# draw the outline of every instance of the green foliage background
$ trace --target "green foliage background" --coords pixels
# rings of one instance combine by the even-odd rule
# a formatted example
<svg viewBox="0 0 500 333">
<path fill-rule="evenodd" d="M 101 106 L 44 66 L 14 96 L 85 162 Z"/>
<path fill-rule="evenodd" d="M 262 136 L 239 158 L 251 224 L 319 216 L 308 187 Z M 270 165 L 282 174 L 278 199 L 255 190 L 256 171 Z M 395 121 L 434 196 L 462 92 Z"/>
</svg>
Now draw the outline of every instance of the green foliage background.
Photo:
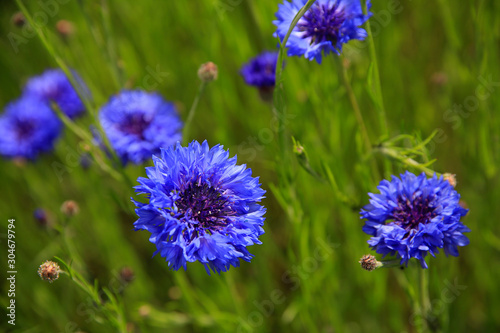
<svg viewBox="0 0 500 333">
<path fill-rule="evenodd" d="M 65 63 L 78 71 L 90 88 L 97 109 L 122 88 L 147 88 L 144 81 L 152 69 L 162 72 L 155 87 L 166 99 L 175 101 L 184 120 L 198 89 L 197 69 L 202 62 L 213 61 L 219 66 L 219 79 L 208 86 L 198 108 L 189 139 L 206 140 L 212 145 L 221 143 L 254 171 L 266 190 L 267 219 L 261 245 L 250 248 L 255 259 L 220 275 L 208 276 L 200 263 L 188 264 L 188 271 L 171 272 L 162 257 L 150 258 L 155 249 L 145 232 L 133 232 L 133 188 L 108 176 L 95 164 L 87 171 L 78 166 L 80 139 L 67 128 L 54 153 L 22 166 L 6 159 L 0 160 L 2 276 L 6 273 L 7 219 L 16 218 L 16 327 L 10 326 L 2 313 L 1 330 L 20 332 L 115 332 L 83 291 L 66 276 L 51 284 L 41 281 L 35 272 L 42 261 L 60 256 L 93 285 L 94 280 L 119 294 L 131 332 L 414 332 L 417 319 L 411 307 L 417 288 L 417 267 L 363 271 L 357 262 L 363 254 L 370 253 L 357 209 L 368 202 L 368 195 L 382 178 L 408 170 L 420 172 L 379 155 L 365 156 L 359 130 L 341 75 L 344 64 L 373 143 L 401 134 L 410 134 L 418 140 L 438 131 L 427 147 L 433 170 L 457 174 L 457 189 L 471 211 L 463 222 L 471 229 L 469 246 L 460 249 L 460 258 L 440 256 L 428 259 L 433 313 L 440 316 L 442 332 L 496 332 L 500 327 L 500 266 L 498 262 L 500 243 L 499 129 L 500 83 L 500 2 L 491 0 L 457 1 L 374 1 L 371 22 L 390 137 L 380 132 L 373 78 L 374 62 L 367 43 L 352 42 L 342 58 L 330 54 L 321 65 L 298 57 L 286 58 L 283 82 L 287 112 L 288 141 L 292 135 L 304 145 L 312 167 L 324 176 L 327 167 L 338 184 L 338 191 L 308 174 L 298 164 L 289 145 L 289 180 L 280 176 L 278 136 L 271 106 L 259 99 L 257 90 L 246 85 L 239 74 L 240 66 L 261 51 L 276 48 L 273 20 L 279 0 L 105 1 L 51 1 L 57 8 L 25 1 L 31 15 L 44 12 L 48 18 L 42 29 L 50 44 Z M 15 2 L 0 3 L 0 107 L 19 97 L 26 79 L 58 64 L 36 35 L 13 25 L 10 18 L 18 9 Z M 68 223 L 61 234 L 53 228 L 41 228 L 32 217 L 37 206 L 50 212 L 52 226 Z M 79 202 L 80 214 L 66 221 L 60 211 L 61 202 L 70 199 Z M 64 41 L 55 30 L 57 20 L 70 20 L 75 26 L 75 35 Z M 123 266 L 132 267 L 136 277 L 128 286 L 116 279 Z M 464 106 L 486 91 L 482 79 L 492 82 L 490 95 L 468 111 Z M 131 180 L 144 175 L 144 166 L 128 166 L 125 171 Z M 3 277 L 0 303 L 6 311 L 8 283 Z M 86 130 L 96 115 L 88 114 L 76 123 Z M 455 105 L 463 105 L 464 115 L 448 112 Z M 450 296 L 450 284 L 464 286 Z M 371 160 L 382 173 L 375 179 Z M 345 196 L 352 201 L 350 206 L 340 200 Z"/>
</svg>

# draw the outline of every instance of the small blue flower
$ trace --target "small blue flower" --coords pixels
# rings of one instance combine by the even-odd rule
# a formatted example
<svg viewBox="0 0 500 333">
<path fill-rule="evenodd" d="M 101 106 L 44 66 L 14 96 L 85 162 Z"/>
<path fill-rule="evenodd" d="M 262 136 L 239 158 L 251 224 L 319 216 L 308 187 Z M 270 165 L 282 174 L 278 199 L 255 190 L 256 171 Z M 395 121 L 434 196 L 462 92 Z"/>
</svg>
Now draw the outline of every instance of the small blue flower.
<svg viewBox="0 0 500 333">
<path fill-rule="evenodd" d="M 342 45 L 353 39 L 363 40 L 367 35 L 366 31 L 358 26 L 366 22 L 372 14 L 364 15 L 360 0 L 317 0 L 299 21 L 293 30 L 287 42 L 288 52 L 289 56 L 303 56 L 310 60 L 314 59 L 321 64 L 323 50 L 326 55 L 331 51 L 339 55 L 342 50 Z M 299 11 L 307 2 L 307 0 L 292 0 L 291 2 L 285 1 L 279 8 L 276 14 L 277 20 L 272 22 L 278 27 L 275 34 L 282 42 L 287 33 L 295 16 Z M 368 9 L 372 5 L 367 1 Z"/>
<path fill-rule="evenodd" d="M 24 158 L 34 160 L 40 153 L 50 151 L 54 148 L 54 143 L 59 136 L 61 132 L 62 125 L 56 114 L 52 111 L 46 103 L 38 99 L 29 97 L 24 97 L 7 105 L 5 111 L 0 117 L 0 155 L 12 158 Z"/>
<path fill-rule="evenodd" d="M 439 252 L 437 248 L 444 248 L 444 252 L 448 255 L 458 256 L 457 246 L 464 246 L 469 244 L 469 239 L 462 233 L 471 231 L 460 222 L 461 217 L 466 215 L 468 211 L 459 205 L 460 196 L 448 181 L 434 176 L 428 179 L 424 172 L 418 176 L 408 172 L 400 175 L 401 179 L 393 176 L 391 181 L 383 180 L 378 187 L 380 194 L 369 193 L 370 203 L 361 210 L 361 217 L 366 220 L 363 231 L 368 234 L 374 236 L 367 242 L 377 253 L 385 255 L 398 255 L 401 259 L 401 264 L 407 264 L 410 258 L 416 258 L 420 261 L 423 268 L 428 268 L 424 258 L 429 253 L 433 256 Z"/>
<path fill-rule="evenodd" d="M 276 65 L 278 58 L 278 52 L 264 52 L 253 58 L 246 64 L 242 67 L 240 72 L 244 79 L 247 84 L 250 85 L 260 87 L 274 87 L 275 83 L 275 79 Z"/>
<path fill-rule="evenodd" d="M 47 226 L 48 220 L 47 211 L 41 208 L 37 208 L 34 212 L 33 215 L 35 219 L 39 224 L 41 226 Z"/>
<path fill-rule="evenodd" d="M 83 114 L 85 107 L 77 92 L 73 87 L 63 71 L 59 69 L 51 69 L 45 71 L 43 74 L 29 79 L 23 91 L 24 95 L 35 97 L 47 102 L 50 106 L 50 102 L 55 102 L 58 106 L 69 118 L 73 119 Z M 81 78 L 73 70 L 73 74 L 79 86 L 79 91 L 87 98 L 91 97 L 88 89 Z"/>
<path fill-rule="evenodd" d="M 160 147 L 168 147 L 181 140 L 182 123 L 176 111 L 174 104 L 166 101 L 157 93 L 150 93 L 138 90 L 130 91 L 125 90 L 110 99 L 108 103 L 101 108 L 99 118 L 104 131 L 123 164 L 129 161 L 135 164 L 139 164 L 151 159 L 152 155 L 160 153 Z"/>
<path fill-rule="evenodd" d="M 204 264 L 209 275 L 209 267 L 215 272 L 227 271 L 232 266 L 238 267 L 240 258 L 248 262 L 253 256 L 245 247 L 255 244 L 261 244 L 258 237 L 264 233 L 263 227 L 265 210 L 259 203 L 265 192 L 261 187 L 257 178 L 252 177 L 251 170 L 244 165 L 236 165 L 236 157 L 229 158 L 229 153 L 219 144 L 210 149 L 206 140 L 201 144 L 194 140 L 185 148 L 178 143 L 175 147 L 161 149 L 161 157 L 153 156 L 154 166 L 146 168 L 147 178 L 138 178 L 140 185 L 135 187 L 138 193 L 146 194 L 149 202 L 145 204 L 134 201 L 137 207 L 136 212 L 139 218 L 134 224 L 136 230 L 146 230 L 151 233 L 150 242 L 156 245 L 157 250 L 172 269 L 177 270 L 181 267 L 186 268 L 186 263 L 198 261 Z"/>
</svg>

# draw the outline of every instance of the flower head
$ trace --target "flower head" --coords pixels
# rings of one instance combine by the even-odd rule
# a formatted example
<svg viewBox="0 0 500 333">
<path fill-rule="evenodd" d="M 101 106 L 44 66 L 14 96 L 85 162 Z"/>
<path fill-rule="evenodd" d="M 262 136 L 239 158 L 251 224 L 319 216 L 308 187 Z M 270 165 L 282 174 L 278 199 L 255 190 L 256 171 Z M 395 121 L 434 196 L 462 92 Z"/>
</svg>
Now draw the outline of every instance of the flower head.
<svg viewBox="0 0 500 333">
<path fill-rule="evenodd" d="M 85 111 L 85 107 L 77 92 L 63 71 L 59 69 L 51 69 L 45 71 L 43 74 L 29 79 L 24 89 L 24 95 L 36 97 L 50 104 L 50 102 L 55 102 L 58 106 L 69 118 L 73 119 L 79 116 Z M 80 92 L 89 99 L 90 93 L 88 89 L 81 78 L 73 70 L 73 74 L 77 82 Z"/>
<path fill-rule="evenodd" d="M 48 218 L 47 211 L 41 208 L 37 208 L 34 212 L 33 215 L 35 219 L 41 227 L 42 226 L 47 226 L 48 224 Z"/>
<path fill-rule="evenodd" d="M 39 266 L 38 273 L 38 274 L 42 280 L 50 281 L 48 282 L 51 283 L 59 278 L 59 273 L 62 272 L 59 265 L 53 261 L 49 261 L 47 260 Z"/>
<path fill-rule="evenodd" d="M 209 266 L 214 272 L 227 271 L 231 265 L 238 267 L 240 258 L 248 262 L 254 256 L 247 251 L 246 246 L 262 243 L 257 238 L 265 232 L 262 228 L 265 210 L 259 203 L 265 192 L 260 186 L 258 179 L 251 176 L 251 169 L 247 169 L 245 165 L 236 165 L 236 157 L 229 158 L 229 153 L 220 144 L 210 148 L 206 141 L 201 144 L 194 141 L 186 147 L 182 147 L 179 143 L 174 147 L 161 150 L 161 157 L 153 156 L 154 166 L 146 168 L 147 178 L 138 178 L 140 185 L 136 187 L 136 191 L 147 195 L 149 202 L 145 204 L 134 201 L 137 207 L 136 212 L 139 218 L 134 224 L 136 230 L 148 230 L 151 234 L 150 241 L 156 245 L 158 253 L 165 258 L 171 268 L 177 270 L 183 266 L 185 270 L 187 262 L 201 261 L 210 275 Z"/>
<path fill-rule="evenodd" d="M 23 27 L 26 23 L 26 19 L 23 13 L 21 12 L 16 12 L 12 17 L 12 21 L 14 24 L 15 25 L 20 28 L 21 27 Z"/>
<path fill-rule="evenodd" d="M 360 260 L 359 262 L 362 268 L 368 271 L 372 271 L 378 268 L 383 266 L 383 264 L 381 262 L 377 261 L 376 257 L 372 255 L 364 255 Z"/>
<path fill-rule="evenodd" d="M 135 164 L 139 164 L 151 159 L 152 155 L 160 152 L 160 147 L 168 147 L 181 139 L 181 133 L 182 123 L 176 111 L 174 104 L 166 101 L 157 93 L 150 93 L 138 90 L 130 91 L 125 90 L 115 96 L 105 105 L 100 110 L 99 118 L 104 131 L 108 137 L 111 144 L 124 164 L 130 161 Z"/>
<path fill-rule="evenodd" d="M 240 72 L 244 79 L 247 84 L 250 85 L 260 87 L 275 87 L 275 78 L 276 66 L 278 58 L 278 52 L 268 52 L 268 51 L 260 54 L 253 58 L 247 63 L 242 67 Z"/>
<path fill-rule="evenodd" d="M 434 256 L 438 252 L 438 248 L 444 248 L 444 253 L 458 256 L 457 246 L 466 246 L 469 242 L 468 238 L 462 233 L 471 231 L 459 221 L 468 211 L 459 205 L 460 196 L 449 183 L 441 177 L 437 179 L 436 175 L 428 179 L 424 173 L 418 176 L 407 172 L 400 175 L 401 179 L 393 176 L 391 181 L 383 180 L 378 187 L 380 194 L 370 194 L 370 203 L 361 210 L 361 217 L 367 220 L 362 231 L 373 236 L 368 242 L 371 247 L 384 256 L 388 254 L 393 255 L 397 254 L 401 259 L 401 264 L 407 264 L 410 258 L 416 258 L 420 261 L 423 268 L 428 268 L 424 258 L 429 253 Z"/>
<path fill-rule="evenodd" d="M 24 97 L 13 102 L 6 106 L 5 112 L 0 117 L 0 155 L 12 158 L 18 158 L 20 157 L 34 160 L 40 153 L 52 150 L 55 142 L 60 134 L 62 125 L 56 114 L 42 101 L 34 98 Z"/>
<path fill-rule="evenodd" d="M 208 62 L 201 65 L 198 71 L 198 76 L 202 82 L 208 82 L 216 80 L 218 76 L 218 69 L 217 65 L 212 62 Z"/>
<path fill-rule="evenodd" d="M 73 200 L 66 200 L 68 201 L 64 201 L 60 208 L 61 212 L 66 216 L 68 217 L 72 217 L 78 214 L 80 210 L 79 206 L 77 202 Z"/>
<path fill-rule="evenodd" d="M 367 35 L 366 31 L 358 26 L 366 22 L 372 14 L 364 15 L 360 0 L 317 0 L 298 22 L 294 28 L 287 42 L 288 51 L 288 55 L 304 56 L 310 60 L 314 59 L 321 64 L 323 50 L 326 55 L 331 51 L 339 55 L 342 50 L 342 45 L 353 39 L 363 40 Z M 286 35 L 296 14 L 306 4 L 307 0 L 292 0 L 291 2 L 285 1 L 279 8 L 276 14 L 277 19 L 273 23 L 277 26 L 277 30 L 275 34 L 282 42 Z M 367 2 L 368 9 L 371 5 L 369 0 Z"/>
</svg>

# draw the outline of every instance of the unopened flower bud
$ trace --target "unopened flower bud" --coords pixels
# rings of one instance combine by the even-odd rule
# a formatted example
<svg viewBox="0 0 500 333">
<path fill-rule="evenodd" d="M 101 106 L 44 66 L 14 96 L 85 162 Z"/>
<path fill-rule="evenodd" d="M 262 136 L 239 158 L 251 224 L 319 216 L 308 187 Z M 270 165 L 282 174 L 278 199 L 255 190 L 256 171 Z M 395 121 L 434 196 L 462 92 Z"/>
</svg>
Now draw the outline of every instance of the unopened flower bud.
<svg viewBox="0 0 500 333">
<path fill-rule="evenodd" d="M 360 263 L 362 268 L 368 271 L 372 271 L 380 267 L 382 267 L 383 264 L 381 262 L 377 261 L 376 257 L 372 255 L 365 255 L 360 259 L 359 263 Z"/>
<path fill-rule="evenodd" d="M 84 153 L 80 155 L 80 164 L 84 170 L 85 170 L 89 169 L 92 164 L 92 160 L 91 156 L 88 152 L 84 152 Z"/>
<path fill-rule="evenodd" d="M 151 311 L 151 306 L 147 305 L 142 305 L 138 310 L 140 316 L 143 317 L 148 317 L 150 315 Z"/>
<path fill-rule="evenodd" d="M 439 86 L 444 86 L 448 81 L 448 77 L 446 73 L 444 72 L 435 72 L 431 77 L 431 82 L 436 85 Z"/>
<path fill-rule="evenodd" d="M 45 280 L 50 282 L 51 283 L 59 278 L 59 273 L 61 272 L 60 268 L 58 264 L 52 261 L 45 261 L 45 262 L 41 264 L 38 270 L 38 274 L 42 280 Z"/>
<path fill-rule="evenodd" d="M 217 79 L 218 73 L 218 67 L 212 62 L 208 62 L 201 65 L 198 71 L 198 77 L 204 82 L 209 82 Z"/>
<path fill-rule="evenodd" d="M 293 142 L 293 151 L 294 153 L 297 157 L 300 163 L 304 165 L 305 166 L 309 166 L 308 156 L 307 155 L 305 149 L 301 144 L 300 142 L 295 140 L 295 138 L 292 138 Z"/>
<path fill-rule="evenodd" d="M 444 173 L 443 175 L 443 179 L 448 181 L 449 182 L 451 186 L 455 187 L 457 183 L 456 179 L 456 175 L 454 174 L 448 173 Z"/>
<path fill-rule="evenodd" d="M 133 281 L 135 277 L 135 274 L 131 267 L 123 267 L 120 271 L 120 279 L 127 284 Z"/>
<path fill-rule="evenodd" d="M 78 214 L 79 212 L 79 207 L 77 203 L 75 201 L 71 200 L 66 200 L 61 206 L 61 212 L 65 215 L 69 217 L 72 217 Z"/>
<path fill-rule="evenodd" d="M 59 20 L 56 24 L 56 29 L 60 36 L 65 40 L 73 35 L 75 30 L 72 22 L 65 20 Z"/>
<path fill-rule="evenodd" d="M 12 17 L 12 23 L 18 27 L 23 27 L 26 23 L 26 19 L 23 13 L 21 12 L 16 12 Z"/>
<path fill-rule="evenodd" d="M 168 289 L 168 294 L 171 299 L 176 300 L 180 299 L 182 295 L 182 293 L 181 289 L 177 286 L 173 286 Z"/>
<path fill-rule="evenodd" d="M 304 147 L 297 142 L 298 143 L 294 143 L 294 153 L 298 155 L 300 155 L 304 154 Z"/>
</svg>

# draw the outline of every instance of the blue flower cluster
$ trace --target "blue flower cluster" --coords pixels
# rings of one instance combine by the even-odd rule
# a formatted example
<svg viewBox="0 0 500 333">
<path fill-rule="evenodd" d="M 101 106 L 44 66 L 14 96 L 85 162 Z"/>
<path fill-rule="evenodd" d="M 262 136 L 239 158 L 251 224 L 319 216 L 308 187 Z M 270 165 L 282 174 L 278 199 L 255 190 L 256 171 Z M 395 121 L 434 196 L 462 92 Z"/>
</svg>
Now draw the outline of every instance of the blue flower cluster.
<svg viewBox="0 0 500 333">
<path fill-rule="evenodd" d="M 152 155 L 159 153 L 161 147 L 169 147 L 181 139 L 182 123 L 176 111 L 174 104 L 166 101 L 157 93 L 149 93 L 139 90 L 129 91 L 125 90 L 110 99 L 108 103 L 101 108 L 99 118 L 104 131 L 109 139 L 112 146 L 124 165 L 129 161 L 135 164 L 139 164 L 151 159 Z"/>
<path fill-rule="evenodd" d="M 295 56 L 300 56 L 304 55 L 307 59 L 311 60 L 315 59 L 320 64 L 322 60 L 322 53 L 327 54 L 331 52 L 338 54 L 342 51 L 342 45 L 353 39 L 363 40 L 367 35 L 366 31 L 358 26 L 366 22 L 372 14 L 368 13 L 364 16 L 360 0 L 317 0 L 312 6 L 298 22 L 294 28 L 287 42 L 286 47 L 288 47 L 288 55 Z M 290 2 L 286 1 L 280 6 L 276 16 L 277 20 L 273 22 L 277 27 L 275 35 L 283 41 L 295 16 L 307 2 L 307 0 L 293 0 Z M 367 6 L 369 9 L 371 5 L 368 0 Z"/>
<path fill-rule="evenodd" d="M 153 156 L 154 166 L 146 168 L 147 178 L 138 178 L 140 185 L 135 188 L 138 193 L 146 194 L 149 200 L 146 204 L 134 201 L 137 207 L 136 212 L 139 218 L 134 224 L 136 230 L 148 230 L 151 234 L 150 240 L 156 247 L 158 251 L 172 269 L 177 270 L 183 266 L 185 270 L 187 262 L 199 261 L 204 264 L 209 274 L 211 269 L 215 272 L 227 271 L 231 265 L 237 267 L 240 259 L 248 261 L 253 257 L 245 247 L 255 244 L 260 244 L 258 237 L 264 233 L 263 226 L 265 209 L 258 203 L 266 192 L 261 188 L 257 178 L 252 177 L 251 170 L 244 165 L 236 165 L 236 157 L 229 158 L 229 154 L 220 144 L 210 148 L 206 141 L 200 144 L 194 141 L 186 147 L 179 145 L 161 150 L 161 156 Z"/>
<path fill-rule="evenodd" d="M 2 135 L 0 139 L 0 155 L 12 158 L 24 158 L 33 160 L 41 153 L 53 150 L 54 143 L 61 133 L 61 124 L 56 114 L 51 108 L 51 103 L 55 102 L 61 110 L 70 118 L 74 118 L 82 114 L 84 106 L 78 95 L 63 72 L 55 69 L 46 71 L 42 75 L 29 79 L 24 89 L 21 98 L 8 105 L 5 111 L 0 117 L 0 130 Z M 75 72 L 73 72 L 82 91 L 87 97 L 91 95 L 85 85 Z"/>
<path fill-rule="evenodd" d="M 78 94 L 63 71 L 59 69 L 52 69 L 44 71 L 44 73 L 28 80 L 24 89 L 24 95 L 36 97 L 50 105 L 51 102 L 55 102 L 58 106 L 69 118 L 73 119 L 82 115 L 85 110 L 85 106 Z M 90 93 L 88 89 L 76 72 L 72 70 L 72 73 L 78 85 L 78 89 L 85 98 L 90 98 Z"/>
<path fill-rule="evenodd" d="M 246 247 L 261 243 L 259 237 L 264 233 L 265 209 L 260 203 L 265 193 L 257 177 L 252 177 L 252 170 L 243 165 L 237 165 L 236 156 L 229 158 L 229 152 L 220 145 L 209 147 L 208 143 L 193 141 L 186 147 L 180 144 L 183 124 L 173 103 L 166 101 L 159 93 L 136 90 L 123 90 L 111 98 L 99 111 L 99 120 L 111 146 L 107 148 L 97 130 L 93 127 L 94 142 L 110 156 L 112 147 L 125 167 L 126 163 L 140 164 L 152 160 L 154 166 L 145 168 L 147 177 L 139 177 L 135 191 L 146 196 L 145 202 L 133 200 L 138 218 L 134 223 L 135 230 L 147 230 L 151 235 L 149 239 L 156 247 L 155 253 L 164 257 L 171 269 L 187 268 L 187 262 L 200 261 L 208 272 L 225 272 L 232 266 L 238 267 L 241 260 L 249 262 L 253 256 Z M 370 193 L 370 203 L 361 210 L 361 218 L 366 220 L 362 231 L 372 236 L 368 243 L 377 253 L 399 257 L 404 265 L 412 258 L 419 260 L 423 268 L 428 268 L 425 258 L 429 253 L 434 257 L 442 248 L 447 255 L 458 256 L 458 247 L 467 245 L 470 240 L 463 234 L 470 231 L 460 220 L 468 211 L 459 205 L 460 196 L 448 181 L 435 175 L 431 178 L 407 172 L 389 181 L 384 179 L 378 187 L 380 194 Z M 51 108 L 53 102 L 71 119 L 81 116 L 85 109 L 81 97 L 90 99 L 90 92 L 79 76 L 73 72 L 77 86 L 76 91 L 62 70 L 48 70 L 41 75 L 29 79 L 20 99 L 8 105 L 0 118 L 0 155 L 11 158 L 21 157 L 33 160 L 41 153 L 52 150 L 63 125 Z M 343 45 L 354 39 L 363 40 L 368 34 L 361 26 L 372 16 L 370 0 L 366 1 L 367 14 L 363 12 L 360 0 L 317 0 L 298 21 L 285 45 L 290 56 L 301 56 L 321 63 L 323 55 L 331 53 L 341 54 Z M 242 67 L 240 73 L 247 84 L 258 87 L 262 98 L 270 101 L 276 82 L 277 52 L 264 52 L 251 59 Z M 274 36 L 283 41 L 295 17 L 308 0 L 285 0 L 279 6 L 274 23 L 277 28 Z M 212 63 L 206 63 L 199 72 L 200 78 L 206 83 L 217 77 L 217 67 Z M 47 222 L 46 212 L 39 210 L 34 213 L 37 220 Z M 82 167 L 90 166 L 89 154 L 82 157 Z"/>
<path fill-rule="evenodd" d="M 391 181 L 383 180 L 378 187 L 380 194 L 370 194 L 370 203 L 361 210 L 361 217 L 366 220 L 363 232 L 373 236 L 367 243 L 378 253 L 385 255 L 396 255 L 401 258 L 401 264 L 407 264 L 412 257 L 420 260 L 422 267 L 427 268 L 425 257 L 429 253 L 434 257 L 439 248 L 444 248 L 444 252 L 453 256 L 458 256 L 457 246 L 466 246 L 470 240 L 462 233 L 471 231 L 459 221 L 468 211 L 459 205 L 460 196 L 448 181 L 434 176 L 428 179 L 424 173 L 417 176 L 409 172 L 400 175 L 401 179 L 393 176 Z"/>
<path fill-rule="evenodd" d="M 274 87 L 275 83 L 275 79 L 276 65 L 278 58 L 278 52 L 264 52 L 253 58 L 246 64 L 242 67 L 240 72 L 244 79 L 247 84 L 250 85 L 263 88 L 268 87 Z"/>
<path fill-rule="evenodd" d="M 55 142 L 60 134 L 62 126 L 61 122 L 47 104 L 36 98 L 25 97 L 7 105 L 4 113 L 0 118 L 0 155 L 11 158 L 25 158 L 33 161 L 40 153 L 52 150 Z"/>
</svg>

